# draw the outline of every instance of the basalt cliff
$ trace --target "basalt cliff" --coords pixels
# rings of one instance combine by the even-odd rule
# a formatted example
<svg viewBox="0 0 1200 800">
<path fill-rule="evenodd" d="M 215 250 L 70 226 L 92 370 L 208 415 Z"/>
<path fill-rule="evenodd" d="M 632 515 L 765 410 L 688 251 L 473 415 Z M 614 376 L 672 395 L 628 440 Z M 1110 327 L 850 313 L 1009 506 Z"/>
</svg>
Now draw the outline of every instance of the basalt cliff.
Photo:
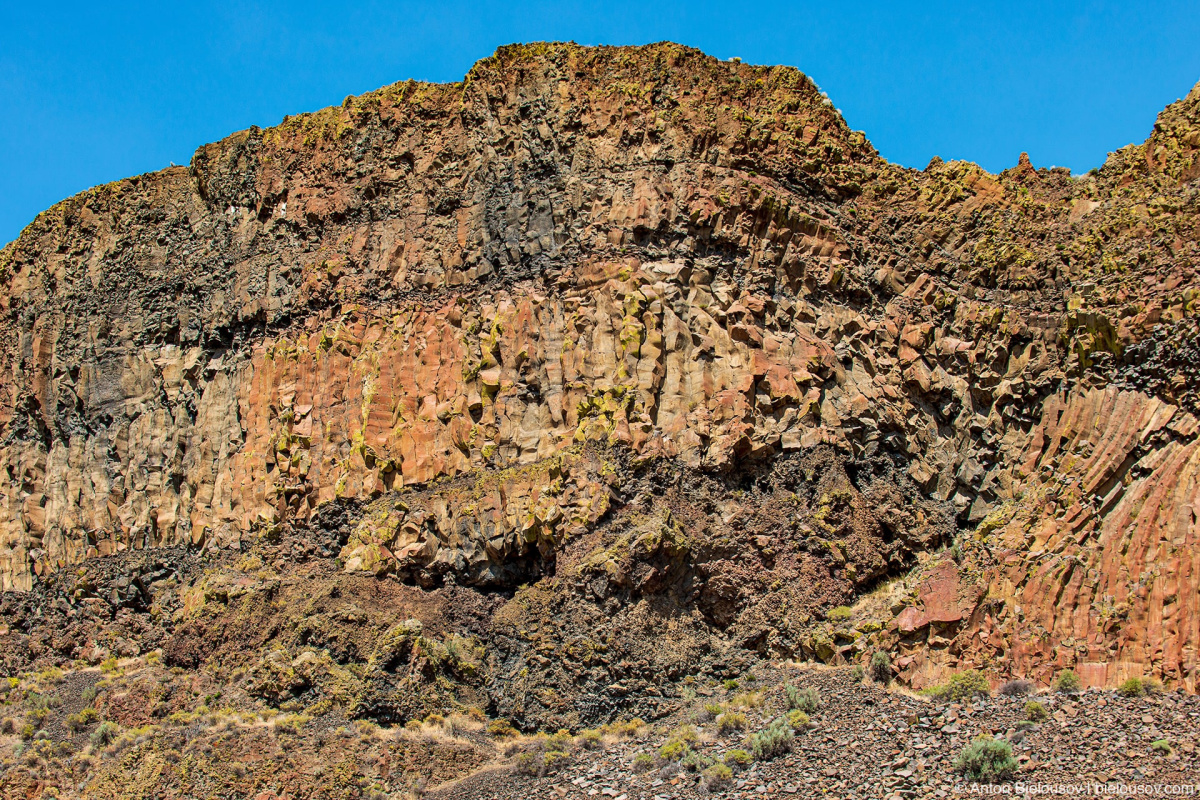
<svg viewBox="0 0 1200 800">
<path fill-rule="evenodd" d="M 1200 327 L 1200 86 L 1161 113 L 1144 143 L 1123 148 L 1087 176 L 1020 163 L 996 176 L 964 161 L 907 169 L 886 162 L 801 71 L 720 61 L 684 47 L 592 48 L 556 44 L 503 47 L 454 84 L 401 83 L 199 148 L 190 164 L 95 188 L 43 212 L 0 257 L 0 666 L 11 675 L 145 658 L 257 707 L 396 725 L 467 706 L 531 732 L 673 713 L 688 682 L 732 679 L 766 659 L 857 665 L 885 652 L 899 682 L 919 690 L 964 670 L 1045 685 L 1066 668 L 1099 689 L 1139 676 L 1192 692 L 1200 681 Z M 189 710 L 151 680 L 109 715 L 128 729 Z"/>
</svg>

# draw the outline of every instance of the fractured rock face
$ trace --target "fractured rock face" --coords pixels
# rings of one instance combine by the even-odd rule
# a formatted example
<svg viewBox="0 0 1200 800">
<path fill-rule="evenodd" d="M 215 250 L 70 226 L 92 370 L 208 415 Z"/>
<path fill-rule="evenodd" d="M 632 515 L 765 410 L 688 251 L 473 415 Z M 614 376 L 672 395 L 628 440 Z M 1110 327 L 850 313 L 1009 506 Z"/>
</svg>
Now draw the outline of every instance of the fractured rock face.
<svg viewBox="0 0 1200 800">
<path fill-rule="evenodd" d="M 100 187 L 46 211 L 0 254 L 0 467 L 0 589 L 26 590 L 91 558 L 158 547 L 244 548 L 284 527 L 321 526 L 320 511 L 341 503 L 356 510 L 336 544 L 343 572 L 417 584 L 509 589 L 548 575 L 597 608 L 665 592 L 743 645 L 835 659 L 857 658 L 875 640 L 905 649 L 910 678 L 982 661 L 1019 673 L 1076 665 L 1097 684 L 1143 670 L 1194 686 L 1200 579 L 1193 568 L 1195 440 L 1190 334 L 1197 293 L 1197 91 L 1165 110 L 1148 143 L 1120 151 L 1093 177 L 1020 165 L 999 175 L 938 159 L 922 173 L 886 164 L 799 71 L 720 62 L 674 44 L 631 49 L 541 45 L 500 49 L 456 85 L 401 84 L 200 148 L 191 165 Z M 785 616 L 795 601 L 810 621 L 920 562 L 922 589 L 869 631 L 753 620 L 755 600 Z M 722 482 L 723 507 L 689 513 L 663 499 L 691 474 Z M 790 460 L 818 455 L 848 476 L 843 487 L 802 493 Z M 631 503 L 657 522 L 605 557 L 567 552 L 591 536 L 616 547 Z M 757 538 L 727 551 L 716 545 L 744 513 Z M 959 561 L 929 556 L 952 539 L 948 524 L 971 533 Z M 749 552 L 769 571 L 788 564 L 774 582 L 756 583 Z M 815 581 L 825 588 L 793 596 L 779 587 L 787 580 Z M 772 479 L 804 499 L 786 512 Z M 734 509 L 742 481 L 760 498 Z"/>
<path fill-rule="evenodd" d="M 1008 601 L 987 644 L 991 648 L 1009 638 L 1009 655 L 1024 673 L 1037 673 L 1037 667 L 1078 665 L 1085 680 L 1101 687 L 1152 672 L 1196 689 L 1198 648 L 1196 547 L 1200 542 L 1195 513 L 1198 491 L 1197 420 L 1190 414 L 1152 398 L 1111 388 L 1075 394 L 1065 401 L 1051 399 L 1024 459 L 1029 468 L 1020 509 L 995 535 L 997 552 L 1005 557 L 993 572 L 991 596 Z M 1028 638 L 1018 632 L 1031 629 L 1048 635 Z M 1019 607 L 1020 622 L 1011 618 Z"/>
<path fill-rule="evenodd" d="M 434 585 L 440 576 L 451 574 L 461 581 L 484 586 L 511 586 L 540 575 L 542 562 L 553 562 L 556 552 L 568 538 L 586 533 L 605 515 L 612 501 L 611 491 L 601 475 L 591 473 L 589 461 L 569 451 L 526 469 L 515 471 L 501 480 L 485 479 L 470 486 L 458 486 L 394 500 L 390 495 L 370 505 L 350 536 L 340 555 L 346 572 L 370 572 L 378 575 L 397 574 L 423 585 Z"/>
</svg>

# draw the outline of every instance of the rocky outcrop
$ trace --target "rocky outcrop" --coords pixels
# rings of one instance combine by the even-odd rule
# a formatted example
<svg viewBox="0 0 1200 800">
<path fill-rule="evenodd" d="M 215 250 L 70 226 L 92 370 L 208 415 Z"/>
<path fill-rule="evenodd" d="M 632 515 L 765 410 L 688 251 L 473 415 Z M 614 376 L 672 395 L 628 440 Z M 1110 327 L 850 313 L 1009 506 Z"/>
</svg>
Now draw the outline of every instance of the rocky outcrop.
<svg viewBox="0 0 1200 800">
<path fill-rule="evenodd" d="M 1015 498 L 996 510 L 961 544 L 960 566 L 946 557 L 929 570 L 915 593 L 917 602 L 904 608 L 892 624 L 907 654 L 900 665 L 909 681 L 928 684 L 947 668 L 994 665 L 1007 674 L 1033 677 L 1048 683 L 1060 669 L 1074 669 L 1089 686 L 1111 686 L 1133 677 L 1160 676 L 1195 690 L 1198 637 L 1194 518 L 1197 420 L 1190 413 L 1146 395 L 1109 387 L 1047 398 L 1042 422 L 1034 428 L 1012 474 Z"/>
<path fill-rule="evenodd" d="M 465 83 L 449 86 L 402 84 L 265 132 L 254 130 L 198 151 L 192 167 L 103 187 L 44 213 L 5 254 L 6 308 L 18 331 L 6 354 L 5 464 L 21 486 L 4 498 L 4 586 L 28 587 L 32 574 L 122 548 L 185 542 L 235 544 L 257 524 L 278 521 L 288 506 L 312 506 L 339 493 L 366 497 L 393 472 L 414 483 L 485 466 L 483 451 L 499 453 L 497 464 L 526 463 L 572 440 L 580 398 L 640 385 L 648 395 L 666 352 L 651 339 L 641 374 L 594 376 L 638 365 L 645 313 L 669 314 L 636 293 L 644 277 L 620 287 L 596 310 L 597 331 L 558 290 L 572 286 L 587 295 L 623 268 L 587 267 L 593 252 L 612 258 L 655 230 L 655 250 L 692 254 L 686 238 L 699 236 L 715 254 L 769 238 L 773 261 L 832 263 L 845 248 L 828 222 L 779 204 L 782 178 L 824 197 L 837 196 L 860 171 L 852 158 L 796 160 L 799 152 L 873 153 L 862 137 L 850 134 L 808 80 L 792 69 L 753 73 L 775 87 L 768 92 L 694 52 L 667 46 L 630 61 L 621 52 L 555 47 L 511 48 L 477 66 Z M 543 381 L 546 397 L 521 400 L 507 384 L 522 371 Z M 748 152 L 777 112 L 796 135 Z M 657 81 L 672 98 L 658 115 L 641 113 L 658 102 L 637 88 Z M 759 124 L 715 99 L 731 90 L 743 96 Z M 558 351 L 595 336 L 595 356 L 568 358 Z M 778 176 L 750 181 L 739 162 L 750 159 Z M 593 414 L 613 418 L 623 400 L 615 396 Z M 541 317 L 560 326 L 542 341 Z M 549 352 L 528 354 L 523 338 Z M 315 446 L 305 429 L 318 417 Z"/>
<path fill-rule="evenodd" d="M 938 159 L 921 173 L 885 163 L 801 72 L 719 61 L 674 44 L 629 49 L 539 45 L 503 48 L 455 85 L 404 83 L 200 148 L 190 165 L 97 188 L 46 211 L 0 254 L 0 465 L 0 589 L 28 591 L 96 557 L 175 546 L 214 555 L 304 528 L 324 530 L 328 555 L 349 578 L 510 591 L 540 578 L 581 618 L 653 595 L 697 612 L 696 642 L 719 630 L 750 649 L 842 661 L 882 645 L 902 647 L 910 680 L 977 659 L 1014 674 L 1074 665 L 1098 684 L 1142 670 L 1194 688 L 1198 576 L 1187 556 L 1195 530 L 1192 345 L 1165 332 L 1195 325 L 1199 233 L 1195 157 L 1200 89 L 1163 112 L 1148 143 L 1117 152 L 1096 176 L 1019 165 L 998 175 Z M 825 614 L 918 565 L 911 596 L 863 631 L 826 623 Z M 331 528 L 322 515 L 334 507 L 354 512 Z M 961 529 L 958 560 L 937 552 L 952 540 Z M 712 503 L 689 508 L 687 490 Z"/>
</svg>

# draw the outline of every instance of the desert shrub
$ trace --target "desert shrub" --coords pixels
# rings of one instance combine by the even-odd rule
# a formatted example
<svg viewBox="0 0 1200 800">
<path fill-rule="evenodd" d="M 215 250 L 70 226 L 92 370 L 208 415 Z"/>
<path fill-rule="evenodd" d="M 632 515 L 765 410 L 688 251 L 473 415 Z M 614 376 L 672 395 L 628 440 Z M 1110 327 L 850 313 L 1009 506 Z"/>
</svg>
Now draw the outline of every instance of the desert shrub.
<svg viewBox="0 0 1200 800">
<path fill-rule="evenodd" d="M 199 715 L 195 713 L 181 710 L 173 712 L 167 716 L 166 721 L 169 725 L 180 726 L 186 725 L 196 720 Z"/>
<path fill-rule="evenodd" d="M 1169 741 L 1165 739 L 1153 741 L 1150 746 L 1151 751 L 1161 755 L 1170 755 L 1173 750 Z"/>
<path fill-rule="evenodd" d="M 282 732 L 295 734 L 300 732 L 307 724 L 311 719 L 303 714 L 289 714 L 279 719 L 275 720 L 274 725 L 275 729 Z"/>
<path fill-rule="evenodd" d="M 424 723 L 432 727 L 439 727 L 445 724 L 445 717 L 441 714 L 436 712 L 432 712 L 424 718 Z"/>
<path fill-rule="evenodd" d="M 1142 680 L 1143 686 L 1143 692 L 1148 695 L 1161 693 L 1163 690 L 1163 686 L 1161 682 L 1154 678 L 1147 678 Z"/>
<path fill-rule="evenodd" d="M 791 685 L 786 685 L 785 690 L 786 703 L 789 710 L 800 710 L 810 714 L 815 712 L 821 705 L 820 693 L 813 687 L 798 687 Z"/>
<path fill-rule="evenodd" d="M 1033 722 L 1039 722 L 1048 718 L 1048 713 L 1045 707 L 1039 701 L 1030 701 L 1025 704 L 1025 712 L 1026 720 Z"/>
<path fill-rule="evenodd" d="M 1058 693 L 1073 694 L 1079 692 L 1082 687 L 1082 682 L 1076 673 L 1071 670 L 1065 670 L 1060 672 L 1055 682 L 1054 688 Z"/>
<path fill-rule="evenodd" d="M 729 711 L 722 714 L 718 717 L 718 728 L 722 734 L 727 734 L 734 731 L 744 730 L 747 724 L 747 719 L 745 714 L 738 712 Z"/>
<path fill-rule="evenodd" d="M 161 653 L 156 650 L 147 653 L 145 657 L 147 664 L 152 665 L 158 665 L 162 663 Z"/>
<path fill-rule="evenodd" d="M 509 738 L 517 736 L 518 732 L 508 720 L 502 719 L 498 719 L 488 723 L 486 730 L 489 735 L 499 738 Z"/>
<path fill-rule="evenodd" d="M 466 714 L 458 713 L 452 713 L 446 719 L 444 726 L 447 732 L 456 736 L 460 736 L 473 731 L 484 730 L 485 726 L 480 722 L 471 717 Z"/>
<path fill-rule="evenodd" d="M 106 674 L 111 674 L 116 673 L 119 669 L 119 662 L 114 656 L 110 656 L 102 661 L 100 665 L 101 671 Z"/>
<path fill-rule="evenodd" d="M 643 773 L 648 771 L 654 767 L 655 763 L 654 757 L 648 753 L 640 752 L 635 755 L 632 763 L 633 769 L 635 773 Z"/>
<path fill-rule="evenodd" d="M 683 725 L 676 729 L 672 734 L 672 738 L 677 738 L 689 744 L 695 744 L 698 740 L 698 734 L 696 729 L 690 725 Z"/>
<path fill-rule="evenodd" d="M 977 696 L 985 696 L 989 694 L 989 685 L 985 675 L 972 669 L 963 672 L 952 674 L 945 684 L 927 689 L 923 692 L 932 698 L 943 701 L 959 701 Z"/>
<path fill-rule="evenodd" d="M 555 733 L 545 738 L 545 746 L 548 752 L 569 752 L 574 741 L 568 730 L 561 729 Z"/>
<path fill-rule="evenodd" d="M 851 679 L 855 682 L 862 682 L 865 676 L 865 669 L 860 665 L 854 665 L 851 670 Z"/>
<path fill-rule="evenodd" d="M 660 748 L 659 755 L 665 761 L 671 762 L 683 759 L 691 751 L 691 745 L 697 743 L 698 737 L 695 729 L 690 726 L 682 726 L 672 733 L 664 745 Z"/>
<path fill-rule="evenodd" d="M 578 736 L 580 745 L 586 749 L 595 749 L 601 746 L 602 742 L 602 735 L 600 731 L 596 729 L 583 729 Z"/>
<path fill-rule="evenodd" d="M 0 724 L 0 734 L 8 735 L 16 733 L 18 728 L 18 723 L 13 717 L 6 717 Z"/>
<path fill-rule="evenodd" d="M 1018 679 L 1005 682 L 998 690 L 998 694 L 1005 696 L 1016 697 L 1025 696 L 1029 694 L 1033 691 L 1034 685 L 1030 681 Z"/>
<path fill-rule="evenodd" d="M 116 738 L 119 732 L 119 727 L 114 723 L 106 721 L 101 723 L 91 735 L 91 742 L 93 746 L 98 747 L 106 746 Z"/>
<path fill-rule="evenodd" d="M 549 773 L 555 772 L 570 762 L 571 755 L 568 752 L 559 750 L 552 750 L 546 752 L 543 757 L 543 766 L 544 772 Z"/>
<path fill-rule="evenodd" d="M 798 709 L 787 712 L 786 718 L 788 723 L 793 730 L 799 730 L 808 725 L 810 720 L 808 714 Z"/>
<path fill-rule="evenodd" d="M 42 671 L 36 675 L 36 680 L 41 683 L 55 683 L 61 680 L 64 675 L 63 671 L 57 667 L 52 666 Z"/>
<path fill-rule="evenodd" d="M 747 766 L 753 762 L 753 756 L 744 749 L 736 748 L 727 752 L 724 758 L 724 762 L 728 765 L 742 767 Z"/>
<path fill-rule="evenodd" d="M 731 768 L 721 763 L 717 763 L 707 768 L 703 773 L 705 785 L 710 790 L 723 788 L 729 785 L 732 781 L 733 774 Z"/>
<path fill-rule="evenodd" d="M 538 776 L 543 773 L 544 765 L 544 756 L 542 752 L 538 751 L 527 751 L 518 754 L 514 762 L 514 769 L 520 774 L 530 776 Z"/>
<path fill-rule="evenodd" d="M 1004 780 L 1012 776 L 1019 766 L 1013 755 L 1011 745 L 1007 742 L 983 735 L 962 750 L 955 762 L 955 770 L 972 780 L 992 783 Z"/>
<path fill-rule="evenodd" d="M 1136 677 L 1131 677 L 1118 686 L 1117 692 L 1123 696 L 1128 697 L 1138 697 L 1144 694 L 1145 690 L 1141 679 Z"/>
<path fill-rule="evenodd" d="M 755 691 L 749 692 L 742 692 L 735 695 L 729 700 L 729 706 L 737 708 L 750 709 L 761 707 L 763 703 L 763 692 Z"/>
<path fill-rule="evenodd" d="M 791 751 L 794 739 L 794 734 L 792 728 L 784 718 L 780 717 L 771 722 L 766 728 L 748 737 L 748 745 L 756 760 L 763 761 L 770 760 Z"/>
<path fill-rule="evenodd" d="M 635 718 L 627 721 L 621 721 L 602 725 L 600 729 L 602 733 L 625 738 L 637 735 L 645 726 L 645 722 L 639 718 Z"/>
<path fill-rule="evenodd" d="M 713 761 L 710 757 L 689 748 L 680 761 L 680 766 L 690 772 L 701 772 L 712 765 Z"/>
<path fill-rule="evenodd" d="M 55 697 L 51 695 L 46 695 L 36 692 L 30 691 L 25 698 L 30 710 L 31 716 L 36 716 L 39 722 L 49 715 L 49 709 L 62 703 Z"/>
<path fill-rule="evenodd" d="M 723 682 L 724 688 L 729 692 L 736 691 L 739 687 L 739 682 L 735 679 L 728 679 Z"/>
<path fill-rule="evenodd" d="M 1020 720 L 1015 725 L 1016 729 L 1020 731 L 1027 731 L 1032 729 L 1036 727 L 1036 725 L 1033 721 L 1027 720 Z"/>
<path fill-rule="evenodd" d="M 88 686 L 81 694 L 81 699 L 86 703 L 90 703 L 94 701 L 98 692 L 96 686 Z"/>
<path fill-rule="evenodd" d="M 67 727 L 73 732 L 77 732 L 85 728 L 97 720 L 98 714 L 94 708 L 88 707 L 76 713 L 68 716 L 66 720 Z"/>
<path fill-rule="evenodd" d="M 830 609 L 826 614 L 828 620 L 836 622 L 848 620 L 852 616 L 852 612 L 850 608 L 846 606 L 841 606 Z"/>
<path fill-rule="evenodd" d="M 678 739 L 671 738 L 660 747 L 659 752 L 659 756 L 663 761 L 672 762 L 678 761 L 683 758 L 690 749 L 687 743 Z"/>
<path fill-rule="evenodd" d="M 886 684 L 890 682 L 892 677 L 892 667 L 890 658 L 886 652 L 882 651 L 877 651 L 872 654 L 870 662 L 871 674 L 875 681 Z"/>
</svg>

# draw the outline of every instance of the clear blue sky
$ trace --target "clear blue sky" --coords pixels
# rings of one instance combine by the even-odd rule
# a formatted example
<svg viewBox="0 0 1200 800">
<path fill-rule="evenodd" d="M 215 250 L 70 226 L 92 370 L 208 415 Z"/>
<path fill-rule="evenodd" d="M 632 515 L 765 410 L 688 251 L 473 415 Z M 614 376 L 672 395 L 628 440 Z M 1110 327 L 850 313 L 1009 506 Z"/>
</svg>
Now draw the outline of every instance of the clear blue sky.
<svg viewBox="0 0 1200 800">
<path fill-rule="evenodd" d="M 285 114 L 313 110 L 402 79 L 453 81 L 499 45 L 517 41 L 572 40 L 586 44 L 635 44 L 672 39 L 723 58 L 797 66 L 815 79 L 856 129 L 862 129 L 887 159 L 921 168 L 934 156 L 970 159 L 995 172 L 1012 164 L 1025 149 L 1037 166 L 1064 165 L 1078 173 L 1101 164 L 1107 152 L 1146 137 L 1160 108 L 1182 96 L 1200 79 L 1200 2 L 1091 3 L 837 2 L 597 2 L 420 3 L 388 2 L 97 3 L 4 0 L 0 9 L 0 103 L 6 111 L 0 130 L 0 243 L 13 239 L 38 211 L 89 186 L 188 161 L 197 146 L 248 126 L 277 124 Z"/>
</svg>

